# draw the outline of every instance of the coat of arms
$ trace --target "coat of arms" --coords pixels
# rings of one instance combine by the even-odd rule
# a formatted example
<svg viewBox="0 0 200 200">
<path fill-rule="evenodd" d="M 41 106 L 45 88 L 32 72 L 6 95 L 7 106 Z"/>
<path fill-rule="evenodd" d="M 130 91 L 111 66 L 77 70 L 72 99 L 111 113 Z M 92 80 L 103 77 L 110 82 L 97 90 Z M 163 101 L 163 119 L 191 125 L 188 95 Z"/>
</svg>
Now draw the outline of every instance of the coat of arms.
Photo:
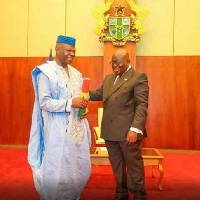
<svg viewBox="0 0 200 200">
<path fill-rule="evenodd" d="M 109 20 L 109 32 L 111 36 L 118 40 L 119 40 L 123 39 L 129 35 L 130 31 L 130 17 L 110 17 Z"/>
<path fill-rule="evenodd" d="M 115 16 L 110 16 L 110 14 L 105 14 L 110 8 L 114 0 L 108 0 L 101 9 L 97 6 L 93 11 L 93 15 L 98 19 L 98 24 L 94 31 L 97 35 L 100 35 L 99 40 L 101 42 L 111 41 L 115 46 L 123 46 L 125 45 L 127 41 L 137 42 L 141 41 L 139 36 L 147 31 L 144 28 L 141 23 L 142 19 L 147 16 L 148 12 L 149 11 L 145 8 L 142 10 L 133 2 L 131 0 L 127 0 L 130 6 L 132 13 L 127 16 L 124 14 L 126 14 L 124 10 L 127 7 L 125 7 L 120 4 L 117 6 L 115 6 L 116 11 Z"/>
</svg>

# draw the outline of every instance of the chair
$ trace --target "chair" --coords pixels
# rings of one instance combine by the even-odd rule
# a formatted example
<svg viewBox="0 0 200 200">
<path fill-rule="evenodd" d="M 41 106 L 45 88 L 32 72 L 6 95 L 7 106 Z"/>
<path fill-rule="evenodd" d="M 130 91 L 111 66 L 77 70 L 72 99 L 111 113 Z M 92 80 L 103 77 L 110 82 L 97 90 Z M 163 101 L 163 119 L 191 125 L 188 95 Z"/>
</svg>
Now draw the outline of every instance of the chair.
<svg viewBox="0 0 200 200">
<path fill-rule="evenodd" d="M 98 108 L 98 125 L 97 127 L 93 127 L 94 131 L 95 139 L 95 143 L 96 151 L 107 151 L 105 146 L 105 142 L 103 138 L 100 137 L 101 133 L 101 124 L 103 112 L 103 108 Z"/>
</svg>

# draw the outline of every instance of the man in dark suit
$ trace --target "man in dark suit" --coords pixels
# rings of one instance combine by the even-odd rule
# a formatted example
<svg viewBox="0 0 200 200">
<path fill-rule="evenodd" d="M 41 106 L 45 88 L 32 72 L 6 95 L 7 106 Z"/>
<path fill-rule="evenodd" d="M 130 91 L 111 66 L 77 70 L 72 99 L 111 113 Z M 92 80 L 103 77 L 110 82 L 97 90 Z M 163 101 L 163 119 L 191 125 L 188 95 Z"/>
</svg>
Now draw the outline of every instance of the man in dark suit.
<svg viewBox="0 0 200 200">
<path fill-rule="evenodd" d="M 118 48 L 112 57 L 112 68 L 115 74 L 111 74 L 107 75 L 101 87 L 95 91 L 90 91 L 90 101 L 98 101 L 103 100 L 103 114 L 101 128 L 101 136 L 105 141 L 113 171 L 117 182 L 115 200 L 129 200 L 129 195 L 128 190 L 134 194 L 134 200 L 142 200 L 146 199 L 144 169 L 143 159 L 141 155 L 142 143 L 142 139 L 146 136 L 145 123 L 147 115 L 148 102 L 149 90 L 147 76 L 143 73 L 134 70 L 130 65 L 129 53 L 124 49 Z"/>
</svg>

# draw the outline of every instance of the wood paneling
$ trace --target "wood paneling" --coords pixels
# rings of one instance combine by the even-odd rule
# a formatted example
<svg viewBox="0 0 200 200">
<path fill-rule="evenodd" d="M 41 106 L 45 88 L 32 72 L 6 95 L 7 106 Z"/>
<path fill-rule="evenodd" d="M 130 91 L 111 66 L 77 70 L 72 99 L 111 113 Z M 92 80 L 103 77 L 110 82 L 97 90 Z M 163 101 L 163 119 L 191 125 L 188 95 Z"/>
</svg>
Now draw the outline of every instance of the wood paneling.
<svg viewBox="0 0 200 200">
<path fill-rule="evenodd" d="M 136 70 L 143 71 L 148 75 L 150 90 L 149 106 L 147 124 L 148 137 L 144 142 L 144 147 L 153 147 L 163 149 L 167 149 L 200 150 L 200 96 L 198 80 L 200 76 L 200 57 L 168 57 L 137 57 L 137 61 Z M 1 76 L 0 83 L 1 87 L 0 94 L 0 145 L 26 145 L 28 142 L 31 122 L 31 118 L 34 96 L 30 73 L 35 66 L 41 64 L 46 58 L 0 58 L 0 66 Z M 76 57 L 72 65 L 81 71 L 83 75 L 91 78 L 91 89 L 95 89 L 101 85 L 103 78 L 103 57 Z M 89 111 L 88 118 L 91 128 L 97 125 L 97 109 L 102 106 L 102 102 L 89 102 Z"/>
<path fill-rule="evenodd" d="M 82 73 L 83 77 L 88 77 L 91 79 L 90 84 L 90 89 L 93 90 L 94 90 L 101 86 L 103 79 L 103 57 L 76 57 L 73 61 L 72 65 Z M 99 102 L 95 102 L 89 101 L 88 106 L 89 113 L 88 114 L 88 119 L 89 123 L 92 134 L 92 143 L 96 142 L 94 140 L 94 138 L 93 127 L 98 125 L 98 121 L 97 116 L 98 107 L 102 107 L 103 105 L 101 101 Z"/>
<path fill-rule="evenodd" d="M 148 138 L 144 143 L 144 147 L 153 147 L 167 149 L 191 149 L 196 150 L 200 149 L 200 99 L 200 95 L 198 87 L 198 78 L 200 74 L 200 57 L 194 57 L 137 57 L 137 70 L 146 72 L 149 78 L 150 93 L 149 102 L 149 106 L 147 124 Z"/>
<path fill-rule="evenodd" d="M 19 145 L 28 144 L 31 123 L 31 119 L 34 97 L 34 93 L 32 85 L 31 76 L 31 72 L 34 67 L 41 64 L 47 58 L 0 58 L 0 68 L 1 74 L 0 85 L 1 85 L 0 96 L 0 144 L 9 145 Z M 91 88 L 94 89 L 100 86 L 102 79 L 102 71 L 103 57 L 96 57 L 84 58 L 80 57 L 75 59 L 73 65 L 83 72 L 83 76 L 87 76 L 91 78 Z M 102 102 L 90 102 L 88 108 L 89 106 L 89 113 L 88 118 L 90 122 L 90 128 L 97 126 L 97 109 L 102 106 Z"/>
<path fill-rule="evenodd" d="M 72 63 L 72 67 L 73 66 L 77 69 L 82 73 L 83 77 L 89 77 L 91 80 L 90 85 L 90 89 L 96 89 L 96 88 L 101 86 L 103 79 L 103 57 L 75 57 L 75 58 Z"/>
<path fill-rule="evenodd" d="M 30 115 L 31 111 L 30 104 L 33 98 L 33 94 L 30 82 L 30 69 L 28 66 L 28 60 L 25 58 L 1 58 L 0 61 L 1 78 L 0 81 L 1 88 L 0 93 L 1 102 L 0 107 L 1 112 L 0 113 L 0 130 L 1 134 L 0 139 L 0 144 L 23 144 L 27 139 L 28 131 L 28 127 L 30 127 Z"/>
<path fill-rule="evenodd" d="M 175 74 L 175 82 L 176 110 L 176 117 L 175 132 L 181 133 L 179 141 L 179 147 L 181 147 L 184 143 L 187 149 L 200 149 L 200 95 L 199 88 L 200 66 L 200 57 L 175 57 L 175 64 L 174 68 Z"/>
</svg>

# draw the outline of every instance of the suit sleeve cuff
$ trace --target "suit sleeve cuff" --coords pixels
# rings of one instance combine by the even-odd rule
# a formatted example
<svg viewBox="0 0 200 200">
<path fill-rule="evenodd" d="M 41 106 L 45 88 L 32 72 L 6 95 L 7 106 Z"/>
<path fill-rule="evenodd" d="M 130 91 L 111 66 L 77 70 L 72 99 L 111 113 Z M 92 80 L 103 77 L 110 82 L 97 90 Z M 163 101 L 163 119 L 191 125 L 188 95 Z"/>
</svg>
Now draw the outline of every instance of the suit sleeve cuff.
<svg viewBox="0 0 200 200">
<path fill-rule="evenodd" d="M 131 127 L 130 130 L 132 131 L 143 135 L 143 132 L 137 128 Z"/>
</svg>

